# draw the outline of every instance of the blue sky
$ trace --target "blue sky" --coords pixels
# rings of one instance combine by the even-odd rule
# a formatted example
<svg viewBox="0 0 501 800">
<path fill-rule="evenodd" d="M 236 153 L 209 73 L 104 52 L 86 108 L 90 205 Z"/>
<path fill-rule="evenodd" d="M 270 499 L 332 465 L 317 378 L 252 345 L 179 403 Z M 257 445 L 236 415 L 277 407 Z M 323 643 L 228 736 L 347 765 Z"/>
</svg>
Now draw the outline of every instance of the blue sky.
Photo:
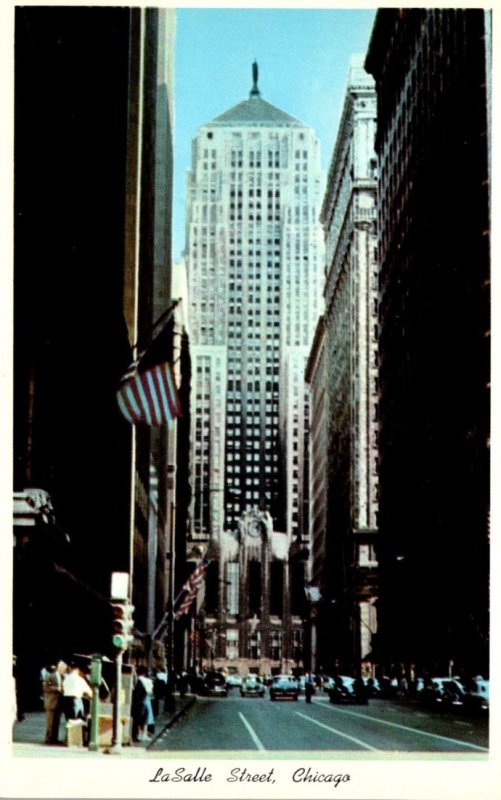
<svg viewBox="0 0 501 800">
<path fill-rule="evenodd" d="M 175 95 L 175 158 L 173 259 L 178 261 L 184 246 L 185 181 L 191 158 L 191 142 L 199 127 L 248 97 L 252 82 L 252 62 L 256 59 L 259 66 L 259 87 L 263 98 L 313 127 L 321 145 L 323 168 L 328 168 L 334 144 L 346 86 L 350 55 L 366 52 L 374 21 L 375 9 L 195 8 L 177 8 L 176 14 Z"/>
</svg>

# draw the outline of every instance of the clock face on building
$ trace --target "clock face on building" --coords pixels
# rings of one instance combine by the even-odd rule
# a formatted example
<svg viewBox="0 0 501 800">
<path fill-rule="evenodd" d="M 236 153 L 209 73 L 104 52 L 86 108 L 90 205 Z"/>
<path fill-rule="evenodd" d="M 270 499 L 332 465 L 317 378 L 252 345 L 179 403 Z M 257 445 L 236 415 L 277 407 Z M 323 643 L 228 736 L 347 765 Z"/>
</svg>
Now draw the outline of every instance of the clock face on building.
<svg viewBox="0 0 501 800">
<path fill-rule="evenodd" d="M 248 532 L 251 536 L 256 538 L 260 537 L 261 533 L 261 526 L 258 520 L 251 520 L 253 521 L 249 522 L 248 528 Z"/>
</svg>

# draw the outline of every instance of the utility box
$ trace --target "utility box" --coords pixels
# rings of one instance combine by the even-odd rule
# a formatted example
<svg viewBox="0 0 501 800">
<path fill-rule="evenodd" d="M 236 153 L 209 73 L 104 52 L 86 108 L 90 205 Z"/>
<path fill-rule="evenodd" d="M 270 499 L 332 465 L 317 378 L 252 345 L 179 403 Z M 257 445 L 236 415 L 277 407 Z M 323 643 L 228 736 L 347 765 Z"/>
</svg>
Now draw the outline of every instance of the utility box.
<svg viewBox="0 0 501 800">
<path fill-rule="evenodd" d="M 84 744 L 84 738 L 87 726 L 84 720 L 78 719 L 74 720 L 68 720 L 66 724 L 66 746 L 72 748 L 83 748 Z"/>
<path fill-rule="evenodd" d="M 98 718 L 98 745 L 101 747 L 108 747 L 112 745 L 113 735 L 113 703 L 101 703 Z M 122 726 L 122 744 L 127 745 L 131 743 L 131 721 L 129 709 L 126 705 L 122 705 L 120 718 Z"/>
</svg>

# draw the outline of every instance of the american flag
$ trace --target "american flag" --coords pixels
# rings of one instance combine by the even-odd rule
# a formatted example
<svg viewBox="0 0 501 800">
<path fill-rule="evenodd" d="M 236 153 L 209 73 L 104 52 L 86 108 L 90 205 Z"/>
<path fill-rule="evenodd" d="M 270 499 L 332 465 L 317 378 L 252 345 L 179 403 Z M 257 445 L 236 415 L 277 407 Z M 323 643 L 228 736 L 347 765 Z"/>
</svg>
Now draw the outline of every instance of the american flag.
<svg viewBox="0 0 501 800">
<path fill-rule="evenodd" d="M 181 412 L 180 404 L 170 363 L 160 364 L 144 372 L 139 372 L 139 360 L 135 360 L 123 378 L 117 394 L 117 400 L 123 415 L 130 423 L 135 424 L 143 423 L 153 427 L 165 424 L 169 425 Z"/>
<path fill-rule="evenodd" d="M 171 424 L 176 417 L 181 415 L 181 408 L 172 368 L 166 357 L 172 350 L 172 327 L 168 324 L 172 315 L 172 309 L 168 309 L 168 320 L 163 324 L 161 332 L 153 341 L 150 347 L 142 350 L 128 368 L 121 380 L 117 395 L 118 404 L 123 415 L 131 424 L 145 424 L 152 427 Z"/>
<path fill-rule="evenodd" d="M 205 573 L 209 562 L 205 557 L 198 564 L 183 586 L 179 598 L 184 593 L 179 605 L 174 614 L 175 619 L 179 619 L 183 614 L 187 613 L 198 592 L 199 588 L 203 582 L 205 577 Z"/>
</svg>

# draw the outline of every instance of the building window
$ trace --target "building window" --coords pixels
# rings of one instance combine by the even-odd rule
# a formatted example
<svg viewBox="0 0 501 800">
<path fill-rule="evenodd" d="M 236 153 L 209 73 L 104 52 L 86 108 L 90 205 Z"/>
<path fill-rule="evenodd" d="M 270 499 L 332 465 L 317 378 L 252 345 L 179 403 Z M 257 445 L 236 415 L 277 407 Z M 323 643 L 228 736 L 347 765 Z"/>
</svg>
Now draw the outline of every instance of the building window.
<svg viewBox="0 0 501 800">
<path fill-rule="evenodd" d="M 377 566 L 377 561 L 375 549 L 374 545 L 370 544 L 360 544 L 358 548 L 358 553 L 359 555 L 358 560 L 359 566 L 364 567 L 370 567 Z"/>
<path fill-rule="evenodd" d="M 299 629 L 293 630 L 293 657 L 296 662 L 302 661 L 303 655 L 303 631 Z"/>
<path fill-rule="evenodd" d="M 238 630 L 228 629 L 226 632 L 226 658 L 229 660 L 237 659 L 239 654 L 238 650 L 239 646 L 239 635 Z"/>
<path fill-rule="evenodd" d="M 248 574 L 248 587 L 249 609 L 250 614 L 260 617 L 261 613 L 261 593 L 262 589 L 261 568 L 261 564 L 256 561 L 251 561 L 249 565 Z"/>
<path fill-rule="evenodd" d="M 240 570 L 240 566 L 238 562 L 229 562 L 226 569 L 227 581 L 227 612 L 232 615 L 239 614 L 239 590 Z"/>
<path fill-rule="evenodd" d="M 282 656 L 282 631 L 272 631 L 270 639 L 270 658 L 273 660 L 280 660 Z"/>
<path fill-rule="evenodd" d="M 259 659 L 261 656 L 261 635 L 259 631 L 254 631 L 249 638 L 249 659 Z"/>
</svg>

